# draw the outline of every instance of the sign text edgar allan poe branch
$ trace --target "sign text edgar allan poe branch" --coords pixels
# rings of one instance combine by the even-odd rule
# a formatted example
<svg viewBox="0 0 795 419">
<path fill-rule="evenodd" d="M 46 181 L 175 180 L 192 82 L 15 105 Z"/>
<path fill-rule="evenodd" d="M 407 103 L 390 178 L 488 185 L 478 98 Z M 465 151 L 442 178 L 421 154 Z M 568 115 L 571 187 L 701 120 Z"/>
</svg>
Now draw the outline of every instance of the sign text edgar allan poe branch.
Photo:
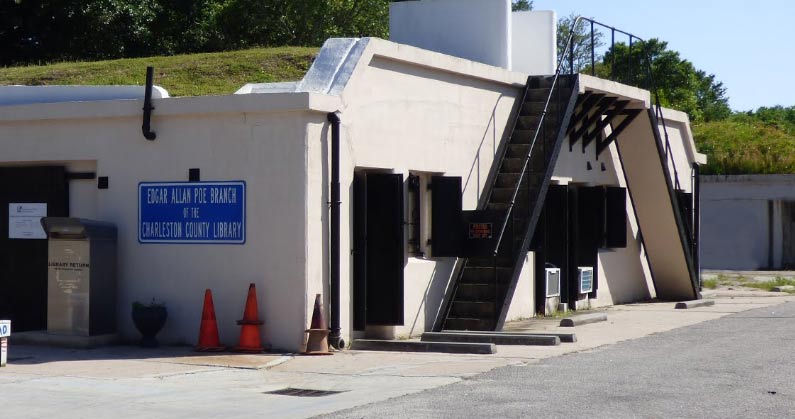
<svg viewBox="0 0 795 419">
<path fill-rule="evenodd" d="M 246 218 L 245 213 L 246 204 L 245 200 L 246 184 L 242 181 L 222 182 L 143 182 L 139 184 L 139 198 L 138 240 L 142 243 L 192 243 L 241 244 L 245 243 Z"/>
</svg>

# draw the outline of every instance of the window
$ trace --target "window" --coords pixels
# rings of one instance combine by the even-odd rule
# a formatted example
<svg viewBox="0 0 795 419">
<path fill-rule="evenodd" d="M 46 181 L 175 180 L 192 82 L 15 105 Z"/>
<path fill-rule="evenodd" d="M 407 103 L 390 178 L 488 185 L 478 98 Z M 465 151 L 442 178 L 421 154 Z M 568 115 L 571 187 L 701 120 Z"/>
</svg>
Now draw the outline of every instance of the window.
<svg viewBox="0 0 795 419">
<path fill-rule="evenodd" d="M 408 178 L 408 192 L 407 230 L 408 242 L 407 251 L 410 256 L 424 256 L 422 241 L 421 229 L 422 221 L 422 198 L 421 187 L 422 181 L 419 175 L 411 173 Z"/>
<path fill-rule="evenodd" d="M 438 198 L 431 188 L 438 186 L 432 183 L 439 179 L 438 174 L 425 172 L 410 171 L 406 183 L 406 201 L 405 220 L 407 244 L 406 248 L 408 256 L 421 258 L 436 257 L 436 243 L 431 243 L 432 228 L 437 222 L 431 212 Z M 459 190 L 460 188 L 460 177 L 459 179 Z"/>
</svg>

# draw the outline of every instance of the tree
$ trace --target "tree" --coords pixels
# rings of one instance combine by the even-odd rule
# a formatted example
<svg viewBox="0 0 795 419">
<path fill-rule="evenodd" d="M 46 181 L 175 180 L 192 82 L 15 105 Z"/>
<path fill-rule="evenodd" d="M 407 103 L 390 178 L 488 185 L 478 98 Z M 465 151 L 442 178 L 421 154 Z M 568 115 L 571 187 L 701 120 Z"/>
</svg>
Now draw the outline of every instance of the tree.
<svg viewBox="0 0 795 419">
<path fill-rule="evenodd" d="M 61 60 L 86 60 L 197 52 L 205 52 L 256 46 L 273 46 L 286 45 L 319 46 L 329 37 L 388 37 L 388 22 L 389 0 L 0 0 L 0 65 L 12 65 Z"/>
<path fill-rule="evenodd" d="M 320 46 L 328 37 L 360 37 L 365 36 L 388 37 L 389 0 L 229 0 L 228 4 L 219 12 L 219 25 L 226 45 L 232 49 L 252 45 L 272 46 L 284 45 Z"/>
<path fill-rule="evenodd" d="M 136 56 L 148 50 L 153 44 L 149 26 L 157 12 L 155 0 L 94 0 L 90 1 L 70 0 L 0 0 L 0 65 L 24 63 L 46 60 L 97 59 L 125 56 Z"/>
<path fill-rule="evenodd" d="M 533 6 L 533 1 L 531 0 L 513 0 L 512 3 L 512 11 L 528 11 L 532 10 Z"/>
<path fill-rule="evenodd" d="M 592 41 L 590 24 L 587 21 L 581 20 L 577 22 L 576 27 L 573 27 L 578 15 L 572 14 L 568 16 L 560 18 L 557 25 L 557 46 L 558 62 L 561 63 L 561 70 L 564 74 L 568 73 L 581 72 L 591 66 L 592 51 L 594 51 L 594 60 L 599 60 L 600 56 L 596 55 L 595 50 L 603 46 L 602 37 L 602 33 L 598 31 L 594 31 L 593 42 Z M 567 51 L 567 44 L 573 32 L 573 47 L 569 46 L 570 51 Z M 572 63 L 571 58 L 573 58 L 574 69 L 570 68 Z M 564 58 L 564 51 L 566 54 Z"/>
</svg>

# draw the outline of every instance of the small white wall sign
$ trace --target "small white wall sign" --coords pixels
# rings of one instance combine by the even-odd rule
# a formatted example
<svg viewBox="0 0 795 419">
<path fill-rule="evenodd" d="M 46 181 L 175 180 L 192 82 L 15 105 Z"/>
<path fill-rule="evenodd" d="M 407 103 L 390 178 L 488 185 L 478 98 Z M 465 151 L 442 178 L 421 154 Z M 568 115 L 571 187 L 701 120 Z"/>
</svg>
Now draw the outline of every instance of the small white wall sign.
<svg viewBox="0 0 795 419">
<path fill-rule="evenodd" d="M 46 239 L 47 236 L 41 225 L 41 218 L 47 216 L 47 203 L 9 203 L 9 223 L 8 228 L 9 234 L 8 239 Z"/>
</svg>

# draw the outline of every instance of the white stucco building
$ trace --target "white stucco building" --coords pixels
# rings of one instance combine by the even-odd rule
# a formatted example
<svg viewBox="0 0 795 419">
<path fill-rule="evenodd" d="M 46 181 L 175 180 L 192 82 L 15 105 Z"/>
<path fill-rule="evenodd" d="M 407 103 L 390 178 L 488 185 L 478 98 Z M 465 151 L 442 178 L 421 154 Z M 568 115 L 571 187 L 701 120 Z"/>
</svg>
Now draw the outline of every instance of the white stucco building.
<svg viewBox="0 0 795 419">
<path fill-rule="evenodd" d="M 276 349 L 301 351 L 315 296 L 321 293 L 345 340 L 371 334 L 381 336 L 412 336 L 439 328 L 499 328 L 504 321 L 543 313 L 560 301 L 575 307 L 609 305 L 652 298 L 691 299 L 699 297 L 685 219 L 694 215 L 682 209 L 674 186 L 691 193 L 690 166 L 705 160 L 695 150 L 686 115 L 665 109 L 666 129 L 655 115 L 648 91 L 583 75 L 562 76 L 554 86 L 556 112 L 549 111 L 545 125 L 538 125 L 553 83 L 554 66 L 534 74 L 483 63 L 382 39 L 329 39 L 302 82 L 245 86 L 235 95 L 176 98 L 155 94 L 151 125 L 157 139 L 147 140 L 141 134 L 143 88 L 135 98 L 69 96 L 47 104 L 48 88 L 17 88 L 18 100 L 0 105 L 0 177 L 4 210 L 14 203 L 47 203 L 48 214 L 109 221 L 118 227 L 118 332 L 128 340 L 137 335 L 128 314 L 132 301 L 165 301 L 170 315 L 160 340 L 169 344 L 196 342 L 204 288 L 212 288 L 222 341 L 234 344 L 249 282 L 257 285 L 264 343 Z M 29 305 L 40 305 L 47 285 L 40 240 L 10 238 L 5 234 L 0 245 L 6 248 L 3 287 L 28 293 L 28 309 L 7 300 L 0 301 L 0 318 L 5 312 L 30 330 L 45 327 Z M 225 222 L 227 200 L 198 204 L 196 192 L 217 183 L 241 185 L 243 198 L 233 202 L 244 215 L 231 217 L 238 229 L 222 237 L 209 233 L 187 233 L 187 222 Z M 334 236 L 333 169 L 339 169 L 339 239 Z M 544 276 L 549 265 L 562 270 L 557 296 Z M 579 266 L 592 268 L 591 290 L 583 291 Z M 167 189 L 164 200 L 142 193 L 148 185 Z M 545 62 L 556 55 L 542 36 L 539 52 Z M 497 260 L 491 254 L 504 224 L 507 232 Z M 333 157 L 334 124 L 339 119 L 339 158 Z M 536 18 L 554 28 L 554 15 L 541 11 Z M 510 224 L 505 222 L 513 194 L 517 197 Z M 30 260 L 30 266 L 15 266 L 9 258 Z M 182 186 L 192 197 L 173 200 Z M 37 278 L 23 286 L 16 282 L 21 275 Z M 529 152 L 529 172 L 520 175 Z M 529 147 L 538 126 L 538 143 Z M 494 259 L 497 269 L 481 262 Z M 331 278 L 338 269 L 339 285 Z"/>
</svg>

